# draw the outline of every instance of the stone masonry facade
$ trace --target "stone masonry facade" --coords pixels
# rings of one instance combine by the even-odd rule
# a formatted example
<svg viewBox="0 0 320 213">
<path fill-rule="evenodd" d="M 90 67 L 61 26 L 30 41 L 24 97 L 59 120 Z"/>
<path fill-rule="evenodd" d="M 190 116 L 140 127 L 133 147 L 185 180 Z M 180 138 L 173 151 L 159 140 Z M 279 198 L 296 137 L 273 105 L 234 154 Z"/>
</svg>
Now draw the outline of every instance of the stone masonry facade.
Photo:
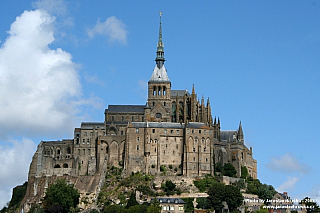
<svg viewBox="0 0 320 213">
<path fill-rule="evenodd" d="M 215 164 L 219 162 L 223 164 L 230 163 L 236 168 L 238 178 L 241 174 L 241 166 L 245 166 L 252 177 L 257 179 L 257 161 L 253 158 L 252 148 L 247 148 L 244 144 L 244 136 L 241 121 L 237 130 L 231 131 L 224 131 L 220 129 L 220 118 L 212 118 L 210 102 L 209 97 L 205 103 L 203 96 L 199 102 L 193 85 L 191 94 L 186 90 L 172 90 L 170 81 L 164 64 L 165 63 L 162 38 L 161 18 L 160 20 L 159 37 L 157 48 L 156 64 L 148 84 L 148 98 L 145 105 L 109 105 L 105 112 L 105 120 L 101 122 L 83 122 L 79 128 L 75 128 L 73 139 L 57 141 L 41 141 L 30 165 L 29 180 L 44 177 L 69 175 L 73 177 L 98 175 L 104 172 L 106 166 L 123 167 L 123 175 L 127 176 L 134 172 L 138 172 L 155 175 L 161 173 L 161 166 L 176 168 L 178 174 L 189 177 L 202 177 L 207 174 L 214 175 Z M 33 188 L 35 195 L 37 186 L 28 186 Z"/>
</svg>

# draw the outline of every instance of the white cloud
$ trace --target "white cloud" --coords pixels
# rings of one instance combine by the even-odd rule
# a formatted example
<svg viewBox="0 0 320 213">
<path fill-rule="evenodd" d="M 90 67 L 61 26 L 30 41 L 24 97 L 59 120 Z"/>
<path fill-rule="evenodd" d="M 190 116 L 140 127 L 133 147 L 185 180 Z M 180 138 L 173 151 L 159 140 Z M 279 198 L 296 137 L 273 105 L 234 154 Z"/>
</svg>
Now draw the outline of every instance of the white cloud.
<svg viewBox="0 0 320 213">
<path fill-rule="evenodd" d="M 310 171 L 310 167 L 307 165 L 300 163 L 296 157 L 289 153 L 286 153 L 286 154 L 280 157 L 276 158 L 272 158 L 270 160 L 272 161 L 266 166 L 269 168 L 275 171 L 277 171 L 285 173 L 297 172 L 305 174 L 309 172 Z"/>
<path fill-rule="evenodd" d="M 109 38 L 109 41 L 117 41 L 121 43 L 125 44 L 127 40 L 127 35 L 128 31 L 125 29 L 126 27 L 124 23 L 115 17 L 111 15 L 106 21 L 102 23 L 98 20 L 96 25 L 92 28 L 87 31 L 88 34 L 90 38 L 92 38 L 96 35 L 103 35 Z"/>
<path fill-rule="evenodd" d="M 33 2 L 32 6 L 33 5 L 35 8 L 39 9 L 44 10 L 50 13 L 51 14 L 61 15 L 65 15 L 67 12 L 67 7 L 64 1 L 62 0 L 41 0 L 36 2 Z"/>
<path fill-rule="evenodd" d="M 288 192 L 287 191 L 294 188 L 299 179 L 298 177 L 287 177 L 287 180 L 283 183 L 277 188 L 276 187 L 276 191 L 280 192 L 280 193 L 284 192 Z"/>
<path fill-rule="evenodd" d="M 24 138 L 20 141 L 11 139 L 7 146 L 3 145 L 0 145 L 0 163 L 1 161 L 0 168 L 0 209 L 11 199 L 12 190 L 15 186 L 23 184 L 28 178 L 27 176 L 30 163 L 32 159 L 32 155 L 35 153 L 36 147 L 36 143 L 29 139 Z"/>
<path fill-rule="evenodd" d="M 26 11 L 20 16 L 16 18 L 9 31 L 9 35 L 0 49 L 0 109 L 1 113 L 0 120 L 0 128 L 3 128 L 2 134 L 6 134 L 6 131 L 13 130 L 22 130 L 32 132 L 62 130 L 73 125 L 72 121 L 77 111 L 77 106 L 81 92 L 81 87 L 76 69 L 76 65 L 72 60 L 72 55 L 59 48 L 54 50 L 50 49 L 49 46 L 54 40 L 54 31 L 53 24 L 56 19 L 43 10 L 36 10 L 34 11 Z"/>
</svg>

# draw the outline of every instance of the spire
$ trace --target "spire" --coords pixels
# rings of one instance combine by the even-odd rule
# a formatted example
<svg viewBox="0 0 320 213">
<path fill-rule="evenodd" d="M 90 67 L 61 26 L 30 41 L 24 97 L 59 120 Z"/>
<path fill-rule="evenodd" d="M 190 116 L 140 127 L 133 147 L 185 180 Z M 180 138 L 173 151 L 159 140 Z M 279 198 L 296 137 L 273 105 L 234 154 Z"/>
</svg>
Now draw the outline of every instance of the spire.
<svg viewBox="0 0 320 213">
<path fill-rule="evenodd" d="M 196 94 L 195 93 L 194 83 L 192 89 L 192 94 Z"/>
<path fill-rule="evenodd" d="M 159 69 L 163 66 L 165 60 L 164 57 L 164 46 L 162 40 L 162 30 L 161 21 L 162 13 L 160 10 L 160 22 L 159 33 L 159 37 L 157 47 L 157 56 L 155 60 L 157 65 Z"/>
<path fill-rule="evenodd" d="M 240 122 L 238 132 L 237 139 L 242 142 L 244 141 L 244 137 L 242 127 L 241 120 Z"/>
</svg>

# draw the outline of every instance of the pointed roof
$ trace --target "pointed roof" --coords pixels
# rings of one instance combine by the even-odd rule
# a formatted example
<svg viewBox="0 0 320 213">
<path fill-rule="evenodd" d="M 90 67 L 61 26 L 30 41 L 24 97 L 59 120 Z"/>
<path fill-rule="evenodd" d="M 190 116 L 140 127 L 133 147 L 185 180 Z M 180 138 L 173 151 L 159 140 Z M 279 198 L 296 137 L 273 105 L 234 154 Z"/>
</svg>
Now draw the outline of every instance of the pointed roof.
<svg viewBox="0 0 320 213">
<path fill-rule="evenodd" d="M 156 65 L 154 69 L 151 77 L 149 82 L 170 82 L 169 78 L 168 77 L 167 72 L 164 65 L 164 60 L 165 62 L 164 55 L 164 49 L 163 51 L 164 46 L 162 40 L 162 33 L 161 20 L 162 12 L 160 12 L 160 22 L 159 33 L 159 37 L 157 47 L 157 56 L 155 60 L 156 61 Z"/>
<path fill-rule="evenodd" d="M 164 56 L 164 47 L 162 39 L 162 31 L 161 20 L 162 12 L 160 12 L 160 22 L 159 33 L 159 37 L 157 47 L 157 55 L 156 60 L 157 62 L 160 61 L 164 62 L 165 61 Z"/>
<path fill-rule="evenodd" d="M 160 68 L 156 65 L 154 69 L 151 77 L 149 81 L 150 82 L 170 82 L 169 78 L 168 77 L 167 72 L 164 65 L 163 64 L 161 68 Z"/>
</svg>

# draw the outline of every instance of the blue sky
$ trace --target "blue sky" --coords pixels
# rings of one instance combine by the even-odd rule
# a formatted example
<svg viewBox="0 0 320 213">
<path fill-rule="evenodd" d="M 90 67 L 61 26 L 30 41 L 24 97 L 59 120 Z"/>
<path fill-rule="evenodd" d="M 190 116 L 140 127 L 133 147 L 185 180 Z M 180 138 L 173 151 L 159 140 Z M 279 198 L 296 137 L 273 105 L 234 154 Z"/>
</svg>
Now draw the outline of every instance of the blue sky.
<svg viewBox="0 0 320 213">
<path fill-rule="evenodd" d="M 209 96 L 213 115 L 220 118 L 222 130 L 236 130 L 241 120 L 244 131 L 246 144 L 253 147 L 254 158 L 258 160 L 258 178 L 264 183 L 271 184 L 281 192 L 287 191 L 292 198 L 299 199 L 308 196 L 320 201 L 319 148 L 319 128 L 320 60 L 320 1 L 230 1 L 120 1 L 76 1 L 50 0 L 34 1 L 0 0 L 0 135 L 0 207 L 10 200 L 12 187 L 27 181 L 28 166 L 40 140 L 58 140 L 64 138 L 72 138 L 73 128 L 79 127 L 81 121 L 103 121 L 105 108 L 110 104 L 145 104 L 147 97 L 147 84 L 155 64 L 159 24 L 159 11 L 163 12 L 162 21 L 166 66 L 173 89 L 192 89 L 193 83 L 199 98 Z"/>
</svg>

